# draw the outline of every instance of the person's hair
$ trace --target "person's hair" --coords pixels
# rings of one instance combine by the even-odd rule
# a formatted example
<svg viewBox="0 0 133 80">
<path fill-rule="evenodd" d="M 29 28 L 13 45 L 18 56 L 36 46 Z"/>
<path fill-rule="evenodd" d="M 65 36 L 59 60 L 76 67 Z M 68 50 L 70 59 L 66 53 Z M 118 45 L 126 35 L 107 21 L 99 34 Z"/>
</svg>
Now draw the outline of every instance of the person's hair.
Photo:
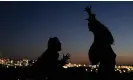
<svg viewBox="0 0 133 80">
<path fill-rule="evenodd" d="M 114 39 L 111 33 L 107 27 L 104 26 L 102 27 L 103 31 L 103 36 L 104 34 L 107 41 L 109 44 L 113 44 L 114 43 Z"/>
<path fill-rule="evenodd" d="M 55 48 L 58 44 L 60 42 L 58 38 L 56 37 L 52 37 L 54 38 L 50 38 L 48 41 L 48 48 Z"/>
<path fill-rule="evenodd" d="M 113 44 L 114 43 L 114 39 L 111 33 L 108 28 L 101 23 L 97 20 L 93 21 L 89 23 L 88 22 L 88 26 L 89 26 L 91 30 L 94 34 L 98 32 L 98 35 L 100 31 L 100 35 L 101 33 L 104 37 L 102 38 L 105 38 L 105 41 L 110 44 Z"/>
</svg>

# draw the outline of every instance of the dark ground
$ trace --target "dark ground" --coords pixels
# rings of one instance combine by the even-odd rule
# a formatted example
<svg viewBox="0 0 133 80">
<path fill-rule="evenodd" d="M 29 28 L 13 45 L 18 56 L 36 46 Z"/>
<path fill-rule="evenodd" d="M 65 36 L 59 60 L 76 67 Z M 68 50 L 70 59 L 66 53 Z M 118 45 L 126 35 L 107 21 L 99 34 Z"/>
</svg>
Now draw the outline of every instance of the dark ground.
<svg viewBox="0 0 133 80">
<path fill-rule="evenodd" d="M 101 80 L 97 75 L 97 73 L 95 72 L 88 72 L 84 69 L 86 68 L 67 68 L 69 69 L 64 69 L 64 72 L 56 74 L 55 76 L 58 76 L 58 80 Z M 0 80 L 17 80 L 21 78 L 22 78 L 23 75 L 26 74 L 27 68 L 1 68 L 0 71 Z M 131 73 L 123 73 L 115 72 L 115 77 L 114 75 L 113 80 L 133 80 L 133 75 L 132 71 Z M 103 77 L 105 80 L 106 75 L 105 77 Z"/>
</svg>

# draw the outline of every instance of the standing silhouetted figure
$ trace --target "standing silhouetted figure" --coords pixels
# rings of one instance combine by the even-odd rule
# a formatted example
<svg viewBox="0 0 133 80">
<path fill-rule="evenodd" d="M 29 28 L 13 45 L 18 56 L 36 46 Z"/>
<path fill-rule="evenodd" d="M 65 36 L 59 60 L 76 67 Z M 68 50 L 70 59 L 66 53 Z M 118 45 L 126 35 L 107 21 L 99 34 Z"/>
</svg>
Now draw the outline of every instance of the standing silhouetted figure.
<svg viewBox="0 0 133 80">
<path fill-rule="evenodd" d="M 100 71 L 98 71 L 101 77 L 105 76 L 108 75 L 106 76 L 112 75 L 112 74 L 114 71 L 115 66 L 116 62 L 115 60 L 116 56 L 116 55 L 112 49 L 111 45 L 112 45 L 114 41 L 113 37 L 111 33 L 107 28 L 108 27 L 106 27 L 96 19 L 95 14 L 92 14 L 91 10 L 91 6 L 90 9 L 88 6 L 87 8 L 86 6 L 85 11 L 87 11 L 89 15 L 89 18 L 86 20 L 90 21 L 88 23 L 88 27 L 90 31 L 94 34 L 94 41 L 89 50 L 89 56 L 90 62 L 94 65 L 98 64 L 100 61 L 99 70 Z"/>
<path fill-rule="evenodd" d="M 61 51 L 61 44 L 58 38 L 56 37 L 52 38 L 51 37 L 48 41 L 48 47 L 46 51 L 40 56 L 35 64 L 33 64 L 33 66 L 31 68 L 32 71 L 31 71 L 35 79 L 36 78 L 38 80 L 44 79 L 43 80 L 46 78 L 49 80 L 51 80 L 56 77 L 57 77 L 57 73 L 67 62 L 70 56 L 68 53 L 66 56 L 63 56 L 63 59 L 59 60 L 58 61 L 59 55 L 58 51 Z"/>
</svg>

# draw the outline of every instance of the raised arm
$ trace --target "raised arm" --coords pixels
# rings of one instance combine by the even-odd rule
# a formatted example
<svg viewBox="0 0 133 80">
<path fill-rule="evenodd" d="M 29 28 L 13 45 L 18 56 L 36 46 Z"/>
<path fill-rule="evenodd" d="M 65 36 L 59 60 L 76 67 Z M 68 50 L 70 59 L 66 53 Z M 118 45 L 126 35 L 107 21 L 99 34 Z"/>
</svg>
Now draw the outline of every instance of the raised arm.
<svg viewBox="0 0 133 80">
<path fill-rule="evenodd" d="M 84 11 L 88 11 L 87 12 L 90 17 L 92 14 L 91 10 L 91 6 L 89 7 L 87 6 Z"/>
<path fill-rule="evenodd" d="M 95 15 L 96 14 L 93 14 L 91 10 L 91 6 L 89 7 L 87 6 L 84 11 L 86 11 L 88 14 L 89 18 L 85 19 L 89 21 L 96 20 Z"/>
</svg>

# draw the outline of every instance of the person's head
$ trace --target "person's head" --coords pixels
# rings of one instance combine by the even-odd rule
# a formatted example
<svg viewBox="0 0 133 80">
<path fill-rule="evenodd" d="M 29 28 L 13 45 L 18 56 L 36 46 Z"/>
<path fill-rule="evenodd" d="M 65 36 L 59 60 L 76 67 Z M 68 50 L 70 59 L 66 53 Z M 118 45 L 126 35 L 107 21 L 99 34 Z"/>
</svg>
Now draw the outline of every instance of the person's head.
<svg viewBox="0 0 133 80">
<path fill-rule="evenodd" d="M 61 44 L 58 38 L 56 37 L 52 37 L 54 38 L 50 38 L 48 41 L 48 49 L 57 51 L 61 51 Z"/>
</svg>

